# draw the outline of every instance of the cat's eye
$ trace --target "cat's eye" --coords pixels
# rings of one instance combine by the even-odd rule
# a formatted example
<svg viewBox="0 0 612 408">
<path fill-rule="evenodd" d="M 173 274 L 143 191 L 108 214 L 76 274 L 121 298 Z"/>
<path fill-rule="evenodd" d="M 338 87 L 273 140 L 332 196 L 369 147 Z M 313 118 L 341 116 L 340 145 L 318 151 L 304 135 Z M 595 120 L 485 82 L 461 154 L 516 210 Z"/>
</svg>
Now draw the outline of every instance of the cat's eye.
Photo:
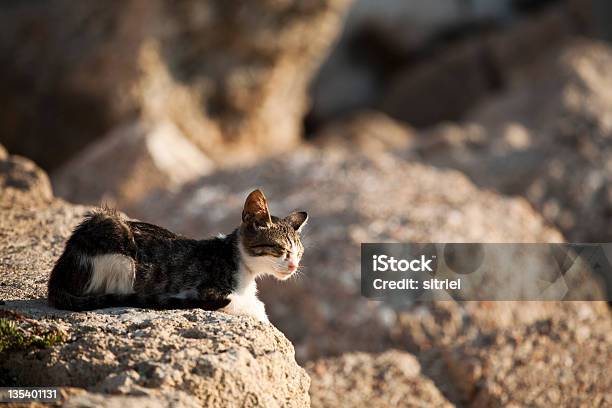
<svg viewBox="0 0 612 408">
<path fill-rule="evenodd" d="M 281 248 L 275 245 L 264 244 L 260 244 L 258 245 L 254 245 L 250 247 L 252 248 L 269 249 L 277 250 L 281 249 Z"/>
<path fill-rule="evenodd" d="M 285 256 L 289 251 L 283 247 L 275 245 L 263 244 L 259 244 L 261 245 L 255 245 L 250 248 L 264 250 L 280 254 L 277 256 Z"/>
</svg>

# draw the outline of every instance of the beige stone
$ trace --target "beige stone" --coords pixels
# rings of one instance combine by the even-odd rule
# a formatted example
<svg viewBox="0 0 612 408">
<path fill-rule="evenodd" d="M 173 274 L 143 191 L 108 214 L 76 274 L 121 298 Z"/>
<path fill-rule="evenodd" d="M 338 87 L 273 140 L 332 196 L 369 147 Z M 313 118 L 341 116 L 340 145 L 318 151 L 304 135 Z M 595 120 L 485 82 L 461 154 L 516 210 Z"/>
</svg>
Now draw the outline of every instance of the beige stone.
<svg viewBox="0 0 612 408">
<path fill-rule="evenodd" d="M 123 210 L 129 210 L 137 206 L 149 194 L 174 190 L 211 172 L 215 165 L 170 122 L 164 122 L 152 124 L 140 121 L 120 127 L 87 148 L 67 163 L 52 176 L 56 194 L 73 202 L 98 205 L 105 203 Z"/>
</svg>

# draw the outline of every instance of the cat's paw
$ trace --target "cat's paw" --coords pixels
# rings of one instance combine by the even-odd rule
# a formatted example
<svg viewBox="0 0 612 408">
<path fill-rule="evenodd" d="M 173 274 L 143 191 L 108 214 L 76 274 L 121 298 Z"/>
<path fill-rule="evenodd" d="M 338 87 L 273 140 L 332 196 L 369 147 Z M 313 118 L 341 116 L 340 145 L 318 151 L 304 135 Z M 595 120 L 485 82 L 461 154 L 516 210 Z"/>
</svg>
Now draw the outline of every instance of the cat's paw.
<svg viewBox="0 0 612 408">
<path fill-rule="evenodd" d="M 267 315 L 265 312 L 265 310 L 250 315 L 261 322 L 266 323 L 270 323 Z"/>
<path fill-rule="evenodd" d="M 230 295 L 231 302 L 226 306 L 221 309 L 221 311 L 238 316 L 249 316 L 257 320 L 266 323 L 270 323 L 266 313 L 264 304 L 256 298 Z"/>
<path fill-rule="evenodd" d="M 231 300 L 227 298 L 215 298 L 213 299 L 204 299 L 200 300 L 199 308 L 206 310 L 213 311 L 217 310 L 222 309 L 230 304 Z"/>
</svg>

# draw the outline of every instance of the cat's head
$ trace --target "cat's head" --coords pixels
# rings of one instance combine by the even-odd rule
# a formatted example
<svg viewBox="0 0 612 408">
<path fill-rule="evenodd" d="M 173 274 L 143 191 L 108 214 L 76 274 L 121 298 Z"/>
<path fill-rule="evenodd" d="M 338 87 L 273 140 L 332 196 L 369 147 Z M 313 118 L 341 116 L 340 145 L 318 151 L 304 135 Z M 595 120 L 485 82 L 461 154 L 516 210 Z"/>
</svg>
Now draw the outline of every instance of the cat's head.
<svg viewBox="0 0 612 408">
<path fill-rule="evenodd" d="M 304 250 L 300 237 L 300 232 L 308 218 L 307 212 L 295 211 L 283 218 L 271 216 L 269 212 L 266 198 L 260 190 L 254 190 L 246 199 L 242 215 L 242 223 L 240 229 L 240 234 L 244 261 L 251 272 L 257 274 L 270 274 L 281 280 L 287 279 L 297 271 Z"/>
</svg>

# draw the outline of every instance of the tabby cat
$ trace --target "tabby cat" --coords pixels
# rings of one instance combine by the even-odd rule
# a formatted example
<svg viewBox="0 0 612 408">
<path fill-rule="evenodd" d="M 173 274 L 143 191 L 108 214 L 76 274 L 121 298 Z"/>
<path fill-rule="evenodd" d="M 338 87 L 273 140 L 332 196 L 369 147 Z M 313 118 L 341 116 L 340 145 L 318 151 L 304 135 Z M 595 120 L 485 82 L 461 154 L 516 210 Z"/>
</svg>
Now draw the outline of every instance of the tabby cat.
<svg viewBox="0 0 612 408">
<path fill-rule="evenodd" d="M 204 240 L 189 239 L 152 224 L 128 220 L 111 210 L 102 209 L 91 212 L 75 230 L 67 242 L 63 253 L 55 264 L 48 284 L 49 304 L 57 308 L 80 311 L 109 307 L 126 306 L 161 309 L 192 308 L 224 311 L 231 314 L 250 315 L 261 321 L 268 321 L 264 305 L 257 297 L 255 278 L 269 274 L 284 281 L 296 272 L 303 253 L 300 232 L 308 219 L 307 212 L 295 211 L 283 219 L 270 215 L 265 195 L 258 189 L 247 196 L 242 215 L 242 224 L 228 235 Z"/>
</svg>

